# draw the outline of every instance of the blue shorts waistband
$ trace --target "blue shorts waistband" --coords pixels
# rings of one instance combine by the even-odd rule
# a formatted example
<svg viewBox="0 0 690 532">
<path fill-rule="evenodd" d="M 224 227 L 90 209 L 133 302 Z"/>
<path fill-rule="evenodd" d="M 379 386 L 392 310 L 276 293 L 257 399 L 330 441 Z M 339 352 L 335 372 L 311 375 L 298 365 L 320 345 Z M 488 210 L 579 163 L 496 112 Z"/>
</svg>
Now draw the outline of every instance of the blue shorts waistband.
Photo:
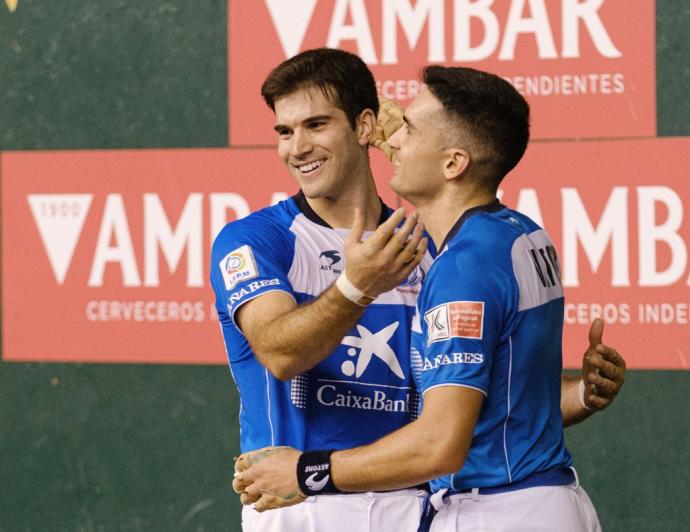
<svg viewBox="0 0 690 532">
<path fill-rule="evenodd" d="M 519 481 L 492 487 L 482 487 L 478 488 L 478 494 L 487 495 L 507 492 L 534 487 L 543 486 L 557 486 L 570 485 L 576 481 L 575 472 L 569 467 L 561 466 L 557 466 L 547 470 L 536 472 Z M 465 489 L 457 491 L 450 491 L 449 494 L 458 493 L 470 493 L 474 489 Z"/>
</svg>

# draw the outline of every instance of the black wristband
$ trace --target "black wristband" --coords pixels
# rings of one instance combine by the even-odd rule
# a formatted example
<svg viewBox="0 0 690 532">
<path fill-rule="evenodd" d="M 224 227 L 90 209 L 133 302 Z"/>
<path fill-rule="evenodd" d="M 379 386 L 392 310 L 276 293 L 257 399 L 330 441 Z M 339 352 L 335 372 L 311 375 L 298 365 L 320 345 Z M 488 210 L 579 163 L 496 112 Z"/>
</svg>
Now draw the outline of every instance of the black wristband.
<svg viewBox="0 0 690 532">
<path fill-rule="evenodd" d="M 299 486 L 302 492 L 306 495 L 315 495 L 341 493 L 332 481 L 330 457 L 334 450 L 327 450 L 323 451 L 311 451 L 303 452 L 298 459 L 297 468 L 297 477 Z"/>
</svg>

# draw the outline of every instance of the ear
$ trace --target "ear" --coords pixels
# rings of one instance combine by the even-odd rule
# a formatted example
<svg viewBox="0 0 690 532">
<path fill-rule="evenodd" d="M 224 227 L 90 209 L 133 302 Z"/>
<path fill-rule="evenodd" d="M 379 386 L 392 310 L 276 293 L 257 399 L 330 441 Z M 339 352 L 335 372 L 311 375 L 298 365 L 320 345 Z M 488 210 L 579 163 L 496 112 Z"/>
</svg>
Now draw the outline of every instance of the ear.
<svg viewBox="0 0 690 532">
<path fill-rule="evenodd" d="M 446 151 L 447 155 L 443 162 L 443 168 L 442 168 L 444 177 L 447 181 L 463 179 L 462 178 L 470 163 L 470 155 L 466 150 L 458 148 L 452 148 Z"/>
<path fill-rule="evenodd" d="M 358 139 L 358 143 L 362 146 L 367 146 L 375 133 L 377 119 L 375 113 L 370 109 L 364 109 L 356 119 L 355 130 Z"/>
</svg>

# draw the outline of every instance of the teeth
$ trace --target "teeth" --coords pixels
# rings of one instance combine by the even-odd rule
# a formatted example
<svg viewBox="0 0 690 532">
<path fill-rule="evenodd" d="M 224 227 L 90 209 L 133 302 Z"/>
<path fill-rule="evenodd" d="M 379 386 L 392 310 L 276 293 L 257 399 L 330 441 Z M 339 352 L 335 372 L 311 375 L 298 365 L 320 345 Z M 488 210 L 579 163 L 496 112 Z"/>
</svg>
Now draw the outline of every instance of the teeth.
<svg viewBox="0 0 690 532">
<path fill-rule="evenodd" d="M 297 166 L 301 172 L 308 172 L 313 170 L 321 166 L 325 159 L 321 159 L 321 160 L 311 162 L 304 165 Z"/>
</svg>

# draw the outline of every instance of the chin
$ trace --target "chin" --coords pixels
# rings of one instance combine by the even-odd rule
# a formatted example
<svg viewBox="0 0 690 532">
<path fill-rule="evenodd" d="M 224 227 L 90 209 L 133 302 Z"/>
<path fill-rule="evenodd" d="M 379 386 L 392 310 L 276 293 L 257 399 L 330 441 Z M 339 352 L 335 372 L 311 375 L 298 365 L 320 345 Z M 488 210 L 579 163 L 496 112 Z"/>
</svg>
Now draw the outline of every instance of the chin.
<svg viewBox="0 0 690 532">
<path fill-rule="evenodd" d="M 328 196 L 328 192 L 327 187 L 320 186 L 320 184 L 314 183 L 299 183 L 302 191 L 306 198 L 311 199 L 315 199 L 322 198 Z"/>
<path fill-rule="evenodd" d="M 398 177 L 395 173 L 389 183 L 390 188 L 397 194 L 404 197 L 405 191 L 405 190 L 400 181 L 399 177 Z"/>
</svg>

